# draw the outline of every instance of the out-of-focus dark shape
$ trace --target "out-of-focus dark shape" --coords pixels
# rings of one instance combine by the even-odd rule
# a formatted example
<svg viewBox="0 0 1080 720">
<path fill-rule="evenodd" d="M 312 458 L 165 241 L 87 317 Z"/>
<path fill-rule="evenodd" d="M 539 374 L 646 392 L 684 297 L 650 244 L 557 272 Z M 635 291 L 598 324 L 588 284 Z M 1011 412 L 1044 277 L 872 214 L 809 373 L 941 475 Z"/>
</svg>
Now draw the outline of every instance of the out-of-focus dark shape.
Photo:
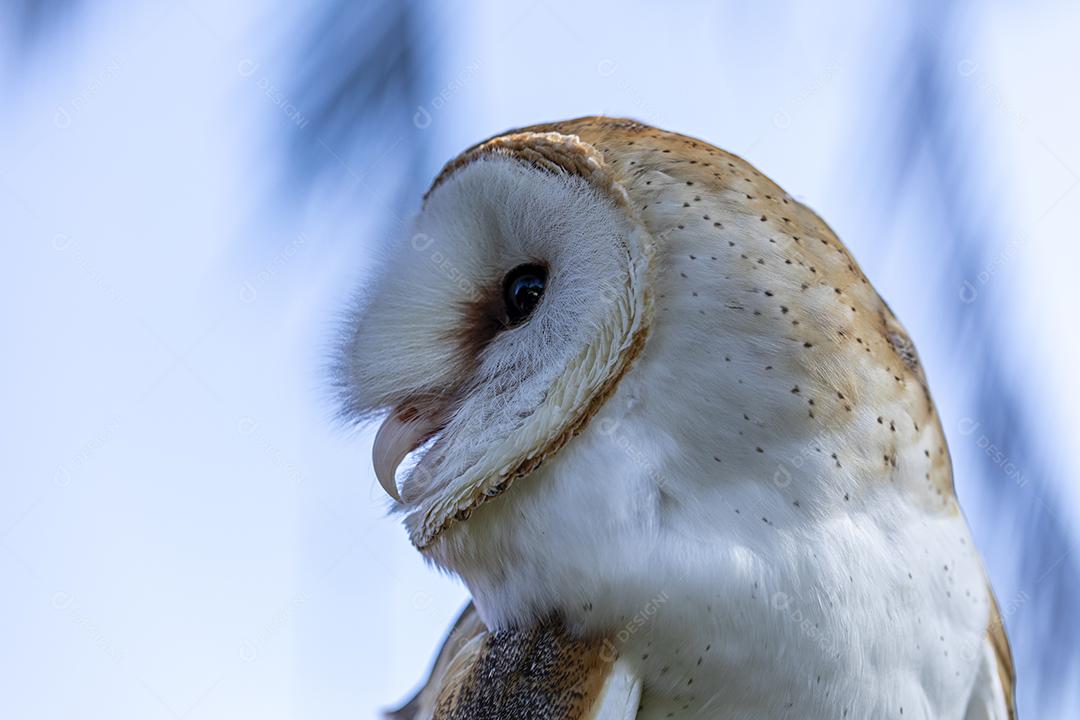
<svg viewBox="0 0 1080 720">
<path fill-rule="evenodd" d="M 345 0 L 332 0 L 312 8 L 309 23 L 303 30 L 293 73 L 296 103 L 308 117 L 311 126 L 290 135 L 288 158 L 294 181 L 303 185 L 324 174 L 336 178 L 371 200 L 372 180 L 378 179 L 379 200 L 397 216 L 400 208 L 421 189 L 430 136 L 413 120 L 428 78 L 432 77 L 431 61 L 423 56 L 432 43 L 424 31 L 433 24 L 423 18 L 427 8 L 421 2 L 390 0 L 356 3 Z"/>
<path fill-rule="evenodd" d="M 83 4 L 81 0 L 11 0 L 6 7 L 0 7 L 0 16 L 8 26 L 4 34 L 11 38 L 12 50 L 23 53 L 36 48 L 48 35 L 60 25 L 71 21 Z"/>
<path fill-rule="evenodd" d="M 924 3 L 910 6 L 914 15 L 897 50 L 892 77 L 884 83 L 876 73 L 883 101 L 870 162 L 882 174 L 882 186 L 867 195 L 885 200 L 873 211 L 884 226 L 899 206 L 898 197 L 913 194 L 925 209 L 926 235 L 946 240 L 921 249 L 928 261 L 927 300 L 939 303 L 942 336 L 953 338 L 951 360 L 957 377 L 970 380 L 974 424 L 979 428 L 967 441 L 989 437 L 1003 454 L 994 455 L 979 449 L 980 476 L 958 479 L 958 485 L 975 489 L 960 496 L 970 514 L 983 520 L 973 530 L 991 566 L 1017 666 L 1020 717 L 1046 717 L 1074 689 L 1080 662 L 1080 558 L 1071 553 L 1071 535 L 1065 519 L 1055 510 L 1061 498 L 1054 479 L 1055 459 L 1035 435 L 1034 408 L 1018 394 L 1031 380 L 1017 377 L 1000 360 L 1011 355 L 1002 318 L 1013 317 L 996 301 L 993 283 L 980 289 L 977 300 L 964 297 L 963 288 L 994 262 L 992 253 L 1000 251 L 1001 224 L 980 159 L 985 151 L 978 143 L 978 123 L 962 81 L 966 69 L 943 44 L 960 36 L 958 6 Z M 1023 471 L 1023 482 L 1002 469 L 1001 456 Z M 954 428 L 947 428 L 955 454 L 963 439 Z M 917 240 L 905 252 L 916 252 Z"/>
</svg>

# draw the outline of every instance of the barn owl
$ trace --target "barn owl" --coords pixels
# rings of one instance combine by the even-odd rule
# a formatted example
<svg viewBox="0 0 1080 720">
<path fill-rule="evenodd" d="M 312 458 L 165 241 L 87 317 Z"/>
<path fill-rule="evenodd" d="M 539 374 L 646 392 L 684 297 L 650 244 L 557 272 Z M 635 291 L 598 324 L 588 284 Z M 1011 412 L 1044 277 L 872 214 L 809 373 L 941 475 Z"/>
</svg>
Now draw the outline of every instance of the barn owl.
<svg viewBox="0 0 1080 720">
<path fill-rule="evenodd" d="M 416 548 L 432 563 L 461 578 L 473 600 L 452 630 L 422 691 L 393 718 L 1013 718 L 1013 669 L 1003 624 L 954 492 L 947 444 L 913 343 L 842 243 L 824 222 L 745 161 L 704 142 L 628 120 L 592 117 L 515 130 L 478 144 L 447 164 L 426 195 L 412 232 L 394 244 L 351 318 L 340 358 L 340 385 L 347 413 L 359 419 L 385 414 L 374 444 L 374 468 Z"/>
</svg>

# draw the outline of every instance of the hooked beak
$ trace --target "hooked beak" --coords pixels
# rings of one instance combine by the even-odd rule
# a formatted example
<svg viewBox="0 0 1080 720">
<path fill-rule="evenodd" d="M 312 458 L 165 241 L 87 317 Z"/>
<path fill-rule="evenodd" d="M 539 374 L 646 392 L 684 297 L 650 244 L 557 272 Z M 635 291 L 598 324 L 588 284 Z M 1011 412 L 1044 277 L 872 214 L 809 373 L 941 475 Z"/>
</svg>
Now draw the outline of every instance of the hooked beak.
<svg viewBox="0 0 1080 720">
<path fill-rule="evenodd" d="M 375 472 L 381 486 L 388 495 L 398 502 L 403 502 L 396 484 L 396 470 L 406 456 L 432 437 L 438 429 L 437 423 L 411 408 L 401 410 L 394 408 L 380 426 L 374 441 L 372 454 Z"/>
</svg>

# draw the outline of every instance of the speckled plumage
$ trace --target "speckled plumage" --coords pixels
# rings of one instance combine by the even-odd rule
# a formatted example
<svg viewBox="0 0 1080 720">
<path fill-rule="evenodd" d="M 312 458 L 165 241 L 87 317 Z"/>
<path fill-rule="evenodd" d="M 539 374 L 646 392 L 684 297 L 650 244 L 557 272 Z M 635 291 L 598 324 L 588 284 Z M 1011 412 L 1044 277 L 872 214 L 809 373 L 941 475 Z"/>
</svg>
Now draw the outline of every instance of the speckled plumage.
<svg viewBox="0 0 1080 720">
<path fill-rule="evenodd" d="M 526 432 L 519 456 L 484 449 L 467 464 L 479 479 L 459 487 L 440 475 L 463 441 L 444 429 L 404 487 L 405 511 L 414 541 L 430 559 L 464 579 L 486 624 L 494 629 L 525 628 L 557 613 L 576 637 L 609 639 L 644 683 L 640 717 L 1011 717 L 1013 677 L 1009 646 L 953 490 L 948 450 L 914 344 L 826 223 L 743 160 L 703 142 L 626 120 L 584 118 L 514 131 L 478 145 L 450 163 L 433 185 L 425 210 L 449 228 L 446 248 L 455 248 L 456 221 L 445 220 L 456 202 L 466 218 L 487 217 L 517 203 L 501 228 L 532 212 L 529 229 L 550 218 L 572 249 L 575 212 L 568 209 L 565 231 L 554 208 L 544 206 L 553 177 L 621 223 L 616 237 L 646 238 L 584 249 L 578 263 L 628 254 L 599 276 L 626 277 L 627 296 L 617 283 L 604 290 L 624 315 L 598 315 L 594 335 L 566 340 L 584 347 L 567 366 L 610 342 L 603 371 L 578 393 L 574 380 L 556 379 L 521 411 L 523 418 L 547 411 L 555 389 L 573 399 L 534 437 Z M 472 392 L 475 368 L 497 356 L 503 341 L 454 329 L 476 315 L 463 310 L 450 334 L 470 339 L 454 353 L 470 360 L 438 382 L 438 403 L 424 385 L 353 404 L 366 408 L 437 405 L 440 413 L 461 413 L 458 397 Z M 535 197 L 516 189 L 522 167 L 534 174 Z M 488 441 L 493 448 L 510 447 L 501 435 Z M 382 377 L 361 363 L 363 377 Z M 503 205 L 482 196 L 487 186 Z M 637 624 L 643 607 L 656 610 Z"/>
<path fill-rule="evenodd" d="M 408 704 L 388 715 L 392 720 L 505 720 L 612 720 L 630 717 L 637 707 L 641 687 L 618 664 L 610 642 L 602 638 L 584 639 L 572 636 L 556 617 L 527 627 L 488 632 L 470 604 L 457 620 L 440 652 L 428 681 Z"/>
</svg>

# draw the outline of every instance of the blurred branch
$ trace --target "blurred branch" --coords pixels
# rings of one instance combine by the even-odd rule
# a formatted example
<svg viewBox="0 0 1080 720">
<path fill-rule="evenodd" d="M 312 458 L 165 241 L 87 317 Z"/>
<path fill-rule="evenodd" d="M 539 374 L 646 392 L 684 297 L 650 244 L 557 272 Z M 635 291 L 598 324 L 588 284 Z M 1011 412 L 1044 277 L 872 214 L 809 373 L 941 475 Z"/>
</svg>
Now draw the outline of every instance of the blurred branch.
<svg viewBox="0 0 1080 720">
<path fill-rule="evenodd" d="M 429 145 L 428 136 L 415 128 L 411 119 L 423 93 L 423 78 L 432 75 L 424 65 L 421 49 L 431 46 L 424 36 L 424 8 L 421 3 L 392 0 L 356 3 L 345 0 L 332 0 L 316 11 L 303 33 L 295 76 L 297 105 L 305 109 L 312 127 L 292 135 L 287 157 L 294 180 L 304 187 L 323 173 L 345 170 L 351 184 L 366 185 L 370 177 L 377 177 L 380 192 L 391 182 L 389 203 L 392 212 L 397 213 L 405 197 L 417 194 Z"/>
<path fill-rule="evenodd" d="M 3 11 L 11 18 L 8 30 L 17 45 L 14 49 L 24 54 L 34 49 L 52 32 L 61 24 L 68 22 L 82 6 L 82 0 L 12 0 Z"/>
</svg>

